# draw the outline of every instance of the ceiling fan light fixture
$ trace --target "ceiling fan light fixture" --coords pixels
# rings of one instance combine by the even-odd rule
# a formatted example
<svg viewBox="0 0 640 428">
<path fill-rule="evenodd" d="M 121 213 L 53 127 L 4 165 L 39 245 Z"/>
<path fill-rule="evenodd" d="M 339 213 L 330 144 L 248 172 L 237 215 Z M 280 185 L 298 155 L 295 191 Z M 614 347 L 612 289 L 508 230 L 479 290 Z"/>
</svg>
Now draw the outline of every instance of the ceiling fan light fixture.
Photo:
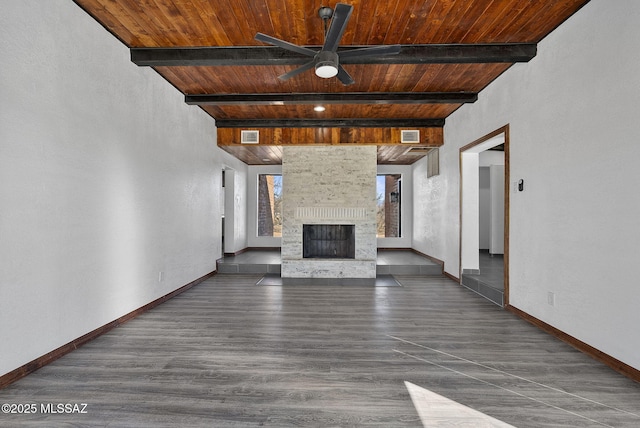
<svg viewBox="0 0 640 428">
<path fill-rule="evenodd" d="M 316 71 L 315 71 L 317 76 L 323 78 L 331 78 L 336 76 L 338 72 L 338 71 L 337 67 L 333 64 L 329 63 L 322 63 L 317 65 L 316 66 Z"/>
<path fill-rule="evenodd" d="M 337 53 L 329 51 L 322 51 L 317 54 L 316 59 L 315 72 L 318 77 L 325 78 L 330 78 L 335 77 L 338 73 L 338 57 Z"/>
</svg>

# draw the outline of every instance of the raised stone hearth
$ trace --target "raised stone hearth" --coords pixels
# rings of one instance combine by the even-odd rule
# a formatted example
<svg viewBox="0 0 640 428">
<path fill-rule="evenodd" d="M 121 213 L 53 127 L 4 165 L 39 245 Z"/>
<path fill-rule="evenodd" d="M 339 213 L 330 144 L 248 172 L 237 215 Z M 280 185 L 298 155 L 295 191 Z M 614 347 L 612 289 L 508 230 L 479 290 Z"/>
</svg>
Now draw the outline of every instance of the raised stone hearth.
<svg viewBox="0 0 640 428">
<path fill-rule="evenodd" d="M 377 249 L 376 226 L 376 188 L 377 158 L 375 146 L 340 147 L 332 146 L 289 146 L 283 148 L 283 163 L 282 167 L 284 196 L 282 244 L 282 265 L 281 274 L 283 278 L 375 278 Z M 342 233 L 348 229 L 352 231 L 348 240 L 343 233 L 332 237 L 333 242 L 316 242 L 322 255 L 305 257 L 305 242 L 303 235 L 305 225 L 333 226 Z"/>
</svg>

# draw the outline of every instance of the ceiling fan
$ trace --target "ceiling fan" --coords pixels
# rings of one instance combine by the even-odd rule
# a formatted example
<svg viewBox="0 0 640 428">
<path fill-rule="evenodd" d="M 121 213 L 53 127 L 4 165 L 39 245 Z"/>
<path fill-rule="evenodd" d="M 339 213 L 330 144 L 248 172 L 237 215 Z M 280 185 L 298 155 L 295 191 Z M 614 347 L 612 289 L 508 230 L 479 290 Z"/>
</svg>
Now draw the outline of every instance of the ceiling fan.
<svg viewBox="0 0 640 428">
<path fill-rule="evenodd" d="M 256 34 L 255 39 L 287 50 L 308 56 L 314 59 L 298 68 L 280 76 L 278 78 L 284 81 L 314 67 L 316 75 L 322 78 L 330 78 L 336 76 L 345 85 L 353 84 L 354 80 L 340 64 L 340 60 L 366 56 L 396 54 L 400 52 L 401 45 L 388 45 L 372 46 L 337 52 L 340 40 L 343 35 L 350 17 L 353 11 L 353 6 L 341 3 L 337 3 L 334 10 L 329 7 L 321 7 L 318 12 L 325 25 L 325 41 L 320 51 L 315 50 L 300 46 L 260 33 Z M 328 30 L 326 25 L 331 20 Z"/>
</svg>

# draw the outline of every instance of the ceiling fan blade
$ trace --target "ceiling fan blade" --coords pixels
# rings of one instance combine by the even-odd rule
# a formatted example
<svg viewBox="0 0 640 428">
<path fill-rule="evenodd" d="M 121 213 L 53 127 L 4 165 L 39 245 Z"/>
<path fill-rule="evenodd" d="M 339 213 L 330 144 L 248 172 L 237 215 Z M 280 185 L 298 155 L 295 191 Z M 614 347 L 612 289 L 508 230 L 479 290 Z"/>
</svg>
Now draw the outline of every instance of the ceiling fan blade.
<svg viewBox="0 0 640 428">
<path fill-rule="evenodd" d="M 337 48 L 346 28 L 349 19 L 353 11 L 353 6 L 341 3 L 336 4 L 336 5 L 326 37 L 323 49 L 329 51 L 336 52 Z"/>
<path fill-rule="evenodd" d="M 382 45 L 378 46 L 374 46 L 354 49 L 346 51 L 342 51 L 338 54 L 341 60 L 368 56 L 381 55 L 385 55 L 398 54 L 401 50 L 401 45 Z"/>
<path fill-rule="evenodd" d="M 338 66 L 338 71 L 337 78 L 346 86 L 355 83 L 354 79 L 352 77 L 341 65 Z"/>
<path fill-rule="evenodd" d="M 317 53 L 317 51 L 296 45 L 268 35 L 261 33 L 257 33 L 255 37 L 256 40 L 276 46 L 281 48 L 308 56 L 314 57 Z"/>
<path fill-rule="evenodd" d="M 301 73 L 314 67 L 315 65 L 315 60 L 307 63 L 289 72 L 278 77 L 280 80 L 285 81 Z"/>
</svg>

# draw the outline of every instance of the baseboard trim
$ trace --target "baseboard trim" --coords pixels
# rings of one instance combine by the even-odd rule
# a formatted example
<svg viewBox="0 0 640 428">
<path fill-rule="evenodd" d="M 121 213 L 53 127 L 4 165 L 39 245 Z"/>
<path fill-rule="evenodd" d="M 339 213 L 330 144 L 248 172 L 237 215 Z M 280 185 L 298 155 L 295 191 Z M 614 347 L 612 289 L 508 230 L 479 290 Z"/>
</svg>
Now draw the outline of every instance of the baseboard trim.
<svg viewBox="0 0 640 428">
<path fill-rule="evenodd" d="M 225 252 L 223 255 L 223 257 L 231 257 L 239 255 L 245 252 L 249 251 L 249 249 L 247 247 L 236 252 Z"/>
<path fill-rule="evenodd" d="M 427 254 L 421 252 L 412 248 L 411 251 L 416 254 L 429 259 L 433 262 L 437 264 L 440 264 L 443 268 L 443 272 L 444 270 L 444 261 L 431 256 Z"/>
<path fill-rule="evenodd" d="M 30 374 L 96 338 L 119 326 L 153 308 L 165 302 L 187 290 L 209 278 L 215 275 L 217 271 L 213 271 L 149 303 L 74 340 L 0 377 L 0 389 L 4 388 L 22 378 Z"/>
<path fill-rule="evenodd" d="M 443 271 L 443 275 L 457 283 L 460 284 L 461 282 L 460 278 L 457 277 L 447 272 Z"/>
<path fill-rule="evenodd" d="M 511 305 L 508 305 L 504 308 L 549 334 L 572 346 L 578 350 L 601 362 L 621 374 L 637 382 L 640 382 L 640 370 L 637 369 L 609 355 L 550 325 Z"/>
</svg>

